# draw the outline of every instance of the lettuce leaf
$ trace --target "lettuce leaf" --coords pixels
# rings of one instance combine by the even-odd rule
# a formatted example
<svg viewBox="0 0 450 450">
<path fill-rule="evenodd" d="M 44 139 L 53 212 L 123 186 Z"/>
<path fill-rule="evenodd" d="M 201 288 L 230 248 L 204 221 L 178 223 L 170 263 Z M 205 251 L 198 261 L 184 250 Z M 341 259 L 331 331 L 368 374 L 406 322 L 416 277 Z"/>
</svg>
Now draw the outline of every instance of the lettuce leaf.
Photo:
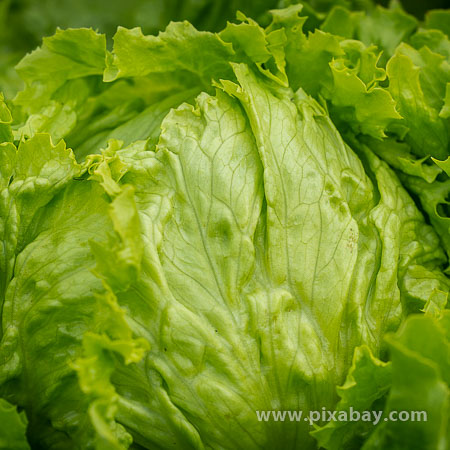
<svg viewBox="0 0 450 450">
<path fill-rule="evenodd" d="M 448 360 L 449 344 L 449 315 L 446 310 L 439 319 L 428 316 L 413 316 L 407 320 L 395 337 L 388 337 L 392 360 L 392 386 L 387 401 L 385 414 L 391 411 L 416 411 L 425 413 L 426 420 L 394 421 L 383 421 L 363 446 L 364 449 L 392 448 L 397 449 L 405 448 L 405 444 L 410 448 L 445 448 L 449 443 L 448 424 L 450 395 L 449 394 Z"/>
<path fill-rule="evenodd" d="M 26 431 L 27 421 L 24 411 L 19 413 L 15 407 L 3 399 L 0 399 L 0 414 L 2 425 L 0 432 L 0 448 L 13 448 L 19 450 L 27 450 L 30 448 L 25 435 Z"/>
<path fill-rule="evenodd" d="M 337 415 L 342 411 L 350 412 L 350 407 L 357 411 L 377 410 L 381 414 L 375 428 L 372 422 L 330 422 L 313 432 L 321 447 L 328 449 L 349 448 L 377 449 L 382 448 L 425 448 L 446 448 L 448 440 L 448 412 L 450 396 L 448 387 L 449 315 L 447 311 L 435 316 L 434 312 L 423 316 L 414 315 L 408 318 L 396 334 L 387 335 L 392 361 L 385 363 L 374 358 L 365 347 L 357 348 L 354 361 L 344 385 L 338 389 L 341 399 L 337 407 Z M 409 420 L 404 420 L 407 413 Z"/>
<path fill-rule="evenodd" d="M 337 389 L 340 400 L 335 410 L 338 415 L 342 412 L 349 412 L 350 408 L 361 413 L 372 410 L 379 411 L 380 400 L 382 401 L 392 384 L 392 362 L 386 363 L 374 357 L 366 346 L 356 347 L 353 361 L 344 384 Z M 330 422 L 312 432 L 321 448 L 329 449 L 352 448 L 360 447 L 373 430 L 373 422 L 343 422 Z"/>
<path fill-rule="evenodd" d="M 301 15 L 313 9 L 293 5 L 271 12 L 272 21 L 265 28 L 242 13 L 220 33 L 199 31 L 187 22 L 172 23 L 157 36 L 147 36 L 139 29 L 118 28 L 111 51 L 107 50 L 105 36 L 88 29 L 59 30 L 18 65 L 26 87 L 9 106 L 0 98 L 0 398 L 15 443 L 23 444 L 23 410 L 28 418 L 27 435 L 31 447 L 55 449 L 198 448 L 400 448 L 403 442 L 423 448 L 445 448 L 448 430 L 447 315 L 450 282 L 445 272 L 450 250 L 448 220 L 448 41 L 439 24 L 412 34 L 418 23 L 398 9 L 368 8 L 367 12 L 319 8 L 312 21 Z M 434 420 L 431 424 L 380 423 L 374 430 L 363 424 L 259 421 L 255 411 L 346 410 L 352 406 L 359 409 L 425 409 Z M 379 23 L 388 24 L 381 34 L 376 32 Z"/>
</svg>

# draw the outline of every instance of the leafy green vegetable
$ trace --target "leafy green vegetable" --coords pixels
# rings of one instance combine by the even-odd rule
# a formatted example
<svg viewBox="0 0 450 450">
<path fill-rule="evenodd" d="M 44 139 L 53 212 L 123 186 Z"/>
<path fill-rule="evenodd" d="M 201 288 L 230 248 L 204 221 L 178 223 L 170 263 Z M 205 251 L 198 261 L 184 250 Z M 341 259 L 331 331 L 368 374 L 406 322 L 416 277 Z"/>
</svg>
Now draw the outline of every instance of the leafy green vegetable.
<svg viewBox="0 0 450 450">
<path fill-rule="evenodd" d="M 27 442 L 25 435 L 27 420 L 23 411 L 19 413 L 15 407 L 4 400 L 0 398 L 0 417 L 2 425 L 0 432 L 0 448 L 4 449 L 11 448 L 19 450 L 26 450 L 30 448 Z"/>
<path fill-rule="evenodd" d="M 39 45 L 43 37 L 53 35 L 59 26 L 63 29 L 88 27 L 106 34 L 112 36 L 119 25 L 129 28 L 140 26 L 146 34 L 155 34 L 164 29 L 170 22 L 187 20 L 201 30 L 219 31 L 226 26 L 227 20 L 233 20 L 238 9 L 257 19 L 268 10 L 277 6 L 277 0 L 182 0 L 130 0 L 126 2 L 119 0 L 80 0 L 75 3 L 71 0 L 3 0 L 0 5 L 0 86 L 10 100 L 23 86 L 13 67 L 27 53 Z"/>
<path fill-rule="evenodd" d="M 338 414 L 342 411 L 348 411 L 352 408 L 361 412 L 375 408 L 376 401 L 383 398 L 391 386 L 392 380 L 392 364 L 383 362 L 375 358 L 366 346 L 356 347 L 352 365 L 349 370 L 345 383 L 336 389 L 341 398 L 336 408 Z M 368 435 L 373 424 L 361 422 L 331 422 L 313 432 L 320 446 L 327 449 L 354 448 L 360 446 L 364 439 L 364 435 Z"/>
<path fill-rule="evenodd" d="M 388 341 L 391 349 L 392 365 L 392 386 L 387 400 L 386 411 L 425 411 L 427 421 L 390 421 L 384 422 L 376 430 L 365 444 L 363 449 L 392 448 L 446 448 L 448 444 L 448 423 L 450 399 L 448 370 L 449 338 L 450 325 L 448 310 L 439 320 L 428 316 L 422 317 L 415 316 L 408 319 L 395 338 L 390 336 Z M 406 372 L 410 375 L 405 377 Z"/>
<path fill-rule="evenodd" d="M 107 449 L 146 448 L 227 449 L 280 448 L 325 449 L 446 448 L 448 444 L 448 289 L 450 154 L 448 108 L 450 68 L 446 12 L 430 13 L 422 24 L 395 4 L 388 8 L 328 1 L 291 5 L 265 13 L 265 6 L 245 2 L 236 23 L 227 23 L 220 32 L 198 31 L 190 22 L 173 22 L 157 35 L 147 35 L 139 28 L 118 28 L 111 51 L 105 35 L 86 28 L 59 30 L 16 66 L 25 86 L 12 101 L 0 97 L 0 415 L 9 428 L 0 432 L 0 448 L 80 448 Z M 378 410 L 384 419 L 393 411 L 426 411 L 429 421 L 319 422 L 313 427 L 307 420 L 258 420 L 257 412 L 264 411 L 340 412 Z M 235 4 L 220 2 L 204 16 L 199 13 L 205 1 L 172 17 L 191 15 L 214 30 Z M 247 16 L 252 11 L 264 26 Z"/>
<path fill-rule="evenodd" d="M 327 449 L 352 448 L 374 449 L 383 448 L 446 448 L 448 441 L 448 412 L 450 397 L 448 386 L 449 314 L 447 310 L 439 317 L 434 317 L 430 314 L 421 317 L 416 315 L 409 317 L 396 335 L 387 336 L 391 351 L 392 362 L 387 364 L 375 359 L 365 347 L 359 347 L 355 353 L 355 358 L 344 386 L 337 388 L 341 399 L 337 407 L 338 412 L 353 408 L 360 411 L 382 408 L 380 424 L 373 433 L 369 434 L 371 425 L 363 422 L 332 422 L 313 432 L 322 447 Z M 411 412 L 420 413 L 427 420 L 420 420 L 418 415 L 410 420 L 403 420 L 397 416 L 397 412 Z M 389 389 L 389 394 L 384 406 L 379 401 Z M 389 413 L 394 413 L 395 420 L 389 420 Z"/>
</svg>

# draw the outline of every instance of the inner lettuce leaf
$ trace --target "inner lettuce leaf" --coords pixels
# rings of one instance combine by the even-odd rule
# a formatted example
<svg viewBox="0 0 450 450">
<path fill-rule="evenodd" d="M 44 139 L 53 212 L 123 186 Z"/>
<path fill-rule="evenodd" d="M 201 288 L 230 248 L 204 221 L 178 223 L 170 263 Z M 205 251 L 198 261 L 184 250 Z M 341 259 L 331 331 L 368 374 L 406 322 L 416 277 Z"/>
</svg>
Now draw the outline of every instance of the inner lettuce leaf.
<svg viewBox="0 0 450 450">
<path fill-rule="evenodd" d="M 111 53 L 106 48 L 104 36 L 88 29 L 59 31 L 18 65 L 26 87 L 9 106 L 0 97 L 0 399 L 0 412 L 11 425 L 11 439 L 23 446 L 24 410 L 28 420 L 27 437 L 32 448 L 69 449 L 184 448 L 188 449 L 335 448 L 340 443 L 367 448 L 398 448 L 404 430 L 384 422 L 373 431 L 359 426 L 312 426 L 306 421 L 259 421 L 255 411 L 343 409 L 348 408 L 419 409 L 420 398 L 439 398 L 439 405 L 427 405 L 436 422 L 409 430 L 409 441 L 427 449 L 445 445 L 448 389 L 444 363 L 448 341 L 446 308 L 450 283 L 444 271 L 448 261 L 447 172 L 446 57 L 443 31 L 420 30 L 410 44 L 400 44 L 388 33 L 380 42 L 393 55 L 385 67 L 377 47 L 323 29 L 305 35 L 300 5 L 272 12 L 272 22 L 265 30 L 242 13 L 219 34 L 198 31 L 187 22 L 173 23 L 157 36 L 145 36 L 140 29 L 118 29 Z M 369 17 L 375 23 L 387 13 L 403 38 L 410 35 L 417 23 L 379 8 Z M 418 128 L 433 122 L 431 148 L 413 138 Z M 414 108 L 408 96 L 412 89 L 421 101 Z M 433 337 L 436 346 L 423 345 L 423 333 Z M 401 379 L 414 370 L 419 374 L 407 383 Z M 426 219 L 415 203 L 423 202 Z M 407 316 L 426 311 L 419 320 Z M 413 73 L 411 87 L 403 81 Z M 420 393 L 408 399 L 410 389 Z"/>
</svg>

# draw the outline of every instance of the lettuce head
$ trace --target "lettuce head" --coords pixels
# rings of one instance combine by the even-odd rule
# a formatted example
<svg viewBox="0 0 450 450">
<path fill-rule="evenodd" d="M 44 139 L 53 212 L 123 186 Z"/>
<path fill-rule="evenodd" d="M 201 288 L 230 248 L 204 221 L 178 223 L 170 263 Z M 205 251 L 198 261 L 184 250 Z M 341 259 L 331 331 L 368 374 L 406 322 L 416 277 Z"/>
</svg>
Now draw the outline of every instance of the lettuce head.
<svg viewBox="0 0 450 450">
<path fill-rule="evenodd" d="M 59 30 L 16 66 L 25 88 L 12 100 L 0 100 L 0 448 L 75 449 L 387 449 L 447 449 L 449 444 L 449 351 L 450 317 L 446 309 L 450 283 L 447 272 L 449 245 L 448 189 L 450 53 L 445 29 L 437 29 L 449 18 L 443 11 L 422 24 L 399 9 L 369 8 L 365 13 L 336 6 L 328 14 L 296 5 L 272 11 L 265 28 L 241 13 L 219 33 L 199 31 L 187 22 L 174 22 L 158 35 L 144 35 L 140 29 L 117 29 L 112 50 L 108 50 L 105 36 L 87 28 Z M 260 411 L 345 411 L 351 407 L 360 410 L 426 410 L 427 422 L 339 423 L 257 419 Z"/>
</svg>

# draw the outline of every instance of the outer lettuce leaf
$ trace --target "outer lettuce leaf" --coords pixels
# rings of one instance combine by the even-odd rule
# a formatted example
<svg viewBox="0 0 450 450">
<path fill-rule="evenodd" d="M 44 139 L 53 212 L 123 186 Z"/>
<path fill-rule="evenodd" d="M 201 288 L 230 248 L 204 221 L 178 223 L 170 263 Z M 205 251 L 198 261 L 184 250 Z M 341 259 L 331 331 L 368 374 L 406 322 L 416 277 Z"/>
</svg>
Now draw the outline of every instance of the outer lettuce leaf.
<svg viewBox="0 0 450 450">
<path fill-rule="evenodd" d="M 426 411 L 426 421 L 383 421 L 364 445 L 363 449 L 376 449 L 383 448 L 402 449 L 406 447 L 413 449 L 443 449 L 448 447 L 449 437 L 449 411 L 450 405 L 449 376 L 449 350 L 450 322 L 447 310 L 440 319 L 429 316 L 414 316 L 408 319 L 396 335 L 388 338 L 392 362 L 392 386 L 387 401 L 385 414 L 390 411 Z"/>
<path fill-rule="evenodd" d="M 440 167 L 449 177 L 450 175 L 450 157 L 449 157 L 444 161 L 440 161 L 436 159 L 433 159 L 433 160 L 439 168 Z"/>
<path fill-rule="evenodd" d="M 388 91 L 383 88 L 377 86 L 377 82 L 372 83 L 372 80 L 367 84 L 363 81 L 361 73 L 357 75 L 354 71 L 349 70 L 344 61 L 337 59 L 330 64 L 333 75 L 334 86 L 331 93 L 331 101 L 332 105 L 331 114 L 336 117 L 340 124 L 344 122 L 350 125 L 356 133 L 360 132 L 378 138 L 386 137 L 384 131 L 393 123 L 402 118 L 401 115 L 397 112 L 395 103 Z M 381 78 L 384 79 L 384 73 Z"/>
<path fill-rule="evenodd" d="M 14 273 L 17 256 L 36 236 L 36 222 L 41 208 L 45 207 L 72 177 L 80 174 L 80 168 L 76 163 L 70 150 L 66 149 L 63 141 L 54 147 L 48 135 L 37 135 L 34 139 L 22 142 L 17 149 L 10 143 L 2 143 L 0 157 L 2 161 L 0 185 L 2 189 L 2 194 L 0 206 L 1 218 L 2 245 L 3 249 L 0 261 L 0 295 L 4 300 L 7 286 Z"/>
<path fill-rule="evenodd" d="M 401 8 L 397 7 L 389 9 L 378 6 L 365 15 L 361 16 L 357 23 L 357 30 L 356 37 L 367 45 L 375 44 L 386 53 L 387 57 L 393 55 L 397 46 L 408 38 L 417 27 L 418 23 L 416 18 L 404 12 Z"/>
<path fill-rule="evenodd" d="M 369 148 L 392 167 L 401 171 L 406 174 L 416 176 L 422 178 L 428 183 L 432 183 L 442 171 L 442 170 L 427 157 L 418 159 L 412 154 L 410 146 L 404 142 L 400 142 L 396 139 L 391 137 L 383 140 L 377 140 L 369 138 L 361 138 L 361 141 L 365 143 Z"/>
<path fill-rule="evenodd" d="M 149 2 L 141 0 L 131 0 L 125 5 L 119 0 L 99 0 L 93 3 L 87 0 L 80 0 L 76 6 L 69 0 L 44 0 L 38 3 L 33 0 L 25 0 L 21 2 L 13 1 L 6 9 L 7 28 L 20 27 L 31 42 L 23 42 L 23 37 L 15 30 L 7 30 L 16 35 L 9 39 L 19 39 L 21 46 L 25 52 L 38 44 L 42 36 L 54 33 L 56 27 L 68 28 L 91 27 L 109 35 L 114 33 L 118 25 L 129 27 L 143 25 L 147 34 L 155 34 L 166 27 L 170 21 L 188 20 L 201 30 L 218 31 L 226 25 L 226 21 L 234 18 L 236 10 L 241 10 L 257 18 L 268 9 L 276 6 L 276 1 L 272 0 L 259 1 L 247 0 L 218 1 L 214 2 L 210 0 L 187 0 L 180 3 L 175 0 L 153 0 Z"/>
<path fill-rule="evenodd" d="M 344 385 L 337 389 L 342 399 L 337 406 L 337 411 L 353 409 L 362 411 L 367 410 L 383 411 L 381 418 L 373 431 L 373 424 L 361 422 L 330 422 L 325 426 L 313 432 L 322 447 L 328 449 L 352 448 L 375 449 L 385 448 L 402 449 L 406 447 L 414 449 L 448 448 L 448 428 L 450 397 L 448 371 L 449 337 L 449 313 L 445 311 L 434 316 L 430 314 L 423 316 L 414 315 L 408 318 L 397 333 L 387 336 L 392 361 L 387 364 L 373 358 L 365 347 L 359 348 L 355 355 L 355 360 Z M 426 417 L 405 420 L 395 417 L 392 421 L 389 416 L 390 411 L 415 413 L 420 412 L 425 413 Z"/>
<path fill-rule="evenodd" d="M 425 22 L 426 28 L 432 29 L 436 29 L 441 31 L 448 36 L 450 36 L 450 12 L 447 10 L 431 10 L 426 13 L 425 18 Z"/>
<path fill-rule="evenodd" d="M 341 399 L 336 407 L 337 417 L 341 411 L 349 412 L 351 407 L 354 411 L 361 412 L 380 409 L 380 404 L 374 403 L 385 396 L 392 384 L 392 364 L 375 359 L 367 347 L 363 346 L 355 349 L 354 359 L 344 384 L 338 388 L 338 393 Z M 329 422 L 324 426 L 312 432 L 321 448 L 338 450 L 344 448 L 348 449 L 359 448 L 372 430 L 373 426 L 372 422 L 353 422 L 338 421 Z"/>
<path fill-rule="evenodd" d="M 2 205 L 1 222 L 2 237 L 1 284 L 0 299 L 2 307 L 2 337 L 0 349 L 0 392 L 6 399 L 24 408 L 28 416 L 30 444 L 50 448 L 72 448 L 74 442 L 87 449 L 94 440 L 94 432 L 86 415 L 88 400 L 81 392 L 76 375 L 70 364 L 80 353 L 82 335 L 90 326 L 95 308 L 94 293 L 103 291 L 100 281 L 91 272 L 95 262 L 88 244 L 90 239 L 104 239 L 103 234 L 112 229 L 102 188 L 91 182 L 72 179 L 81 175 L 81 169 L 75 162 L 72 152 L 62 142 L 53 147 L 49 135 L 36 135 L 32 139 L 22 142 L 17 150 L 12 144 L 3 145 L 1 157 L 9 156 L 8 164 L 1 166 Z"/>
<path fill-rule="evenodd" d="M 104 69 L 106 44 L 105 36 L 88 29 L 76 29 L 72 30 L 57 30 L 54 36 L 43 39 L 43 46 L 28 55 L 18 64 L 16 69 L 26 85 L 25 89 L 16 96 L 15 104 L 20 105 L 29 113 L 38 111 L 42 106 L 46 106 L 53 93 L 69 80 L 95 75 L 101 75 Z"/>
<path fill-rule="evenodd" d="M 365 11 L 351 11 L 341 6 L 335 6 L 327 16 L 321 27 L 324 31 L 350 39 L 357 39 L 368 46 L 375 45 L 384 52 L 383 58 L 385 62 L 388 57 L 392 56 L 397 46 L 408 38 L 418 26 L 418 22 L 416 18 L 404 12 L 396 3 L 391 8 L 387 9 L 380 6 L 369 8 Z"/>
<path fill-rule="evenodd" d="M 0 394 L 26 410 L 29 421 L 29 436 L 31 444 L 52 448 L 127 448 L 132 440 L 129 434 L 115 422 L 116 396 L 108 376 L 114 368 L 114 354 L 118 354 L 128 364 L 138 361 L 148 347 L 142 339 L 134 341 L 124 317 L 107 285 L 102 285 L 92 272 L 95 256 L 99 258 L 96 271 L 100 277 L 106 261 L 112 262 L 123 286 L 128 277 L 136 276 L 139 260 L 139 237 L 137 216 L 133 212 L 133 190 L 129 188 L 112 192 L 113 181 L 107 184 L 80 178 L 85 169 L 77 165 L 70 150 L 66 150 L 63 142 L 53 147 L 49 135 L 37 135 L 21 144 L 17 150 L 12 144 L 3 145 L 2 156 L 10 154 L 2 178 L 4 259 L 1 266 L 2 339 L 0 350 Z M 96 242 L 114 230 L 105 249 Z M 95 175 L 102 171 L 94 159 L 88 169 Z M 110 206 L 104 197 L 104 191 L 115 198 Z M 74 370 L 75 366 L 80 374 L 80 388 Z M 117 173 L 121 166 L 111 162 Z M 116 235 L 117 245 L 111 245 Z M 93 299 L 97 292 L 98 304 Z"/>
<path fill-rule="evenodd" d="M 16 407 L 4 400 L 0 398 L 0 418 L 2 425 L 0 432 L 0 448 L 4 449 L 27 450 L 30 448 L 25 435 L 26 430 L 27 420 L 24 412 L 18 412 Z"/>
<path fill-rule="evenodd" d="M 291 87 L 304 89 L 308 94 L 325 98 L 329 101 L 330 115 L 341 130 L 351 128 L 354 132 L 367 134 L 377 138 L 385 136 L 385 130 L 390 126 L 397 123 L 401 117 L 396 108 L 395 102 L 388 90 L 379 85 L 387 77 L 383 68 L 377 66 L 380 54 L 375 46 L 367 47 L 359 41 L 348 40 L 317 29 L 307 37 L 301 30 L 306 19 L 298 15 L 301 9 L 298 5 L 283 10 L 272 11 L 273 21 L 268 30 L 284 29 L 287 36 L 285 51 L 286 57 L 286 69 Z M 324 29 L 334 29 L 331 25 Z"/>
<path fill-rule="evenodd" d="M 42 46 L 22 59 L 16 68 L 25 83 L 25 89 L 18 93 L 13 103 L 15 120 L 14 127 L 15 138 L 19 140 L 23 137 L 31 137 L 37 133 L 46 132 L 50 133 L 55 141 L 68 136 L 83 115 L 83 111 L 89 108 L 88 98 L 98 94 L 98 85 L 105 66 L 106 37 L 88 29 L 74 29 L 72 30 L 58 30 L 54 36 L 44 39 Z M 104 105 L 99 104 L 98 110 Z M 98 149 L 91 149 L 92 153 Z"/>
<path fill-rule="evenodd" d="M 129 28 L 141 26 L 146 34 L 156 34 L 167 26 L 169 22 L 187 20 L 200 30 L 219 31 L 226 25 L 226 21 L 234 19 L 237 9 L 257 19 L 267 10 L 276 6 L 277 0 L 226 0 L 185 0 L 181 3 L 177 0 L 131 0 L 125 3 L 121 0 L 79 0 L 76 4 L 71 0 L 4 0 L 0 7 L 0 56 L 0 86 L 9 100 L 21 89 L 21 82 L 14 70 L 14 66 L 28 52 L 40 45 L 42 37 L 54 34 L 58 26 L 62 29 L 88 27 L 103 33 L 109 37 L 113 36 L 119 25 Z"/>
<path fill-rule="evenodd" d="M 179 91 L 172 95 L 168 95 L 159 101 L 155 101 L 143 109 L 136 100 L 122 105 L 113 106 L 111 110 L 94 118 L 88 116 L 76 126 L 67 138 L 71 145 L 75 147 L 77 158 L 82 159 L 93 153 L 98 153 L 98 149 L 106 148 L 110 139 L 120 139 L 124 145 L 128 145 L 137 140 L 149 139 L 154 142 L 158 140 L 161 122 L 171 108 L 176 106 L 183 101 L 193 98 L 198 91 L 198 87 Z M 117 85 L 106 94 L 109 97 L 120 91 L 122 86 Z M 93 98 L 91 103 L 95 104 L 97 99 Z M 139 92 L 134 92 L 132 96 L 137 96 Z M 103 98 L 99 103 L 103 104 Z M 104 100 L 108 102 L 109 98 Z"/>
<path fill-rule="evenodd" d="M 132 436 L 114 419 L 117 412 L 118 396 L 110 378 L 115 368 L 117 357 L 127 365 L 139 362 L 148 349 L 148 343 L 144 338 L 133 339 L 132 331 L 127 322 L 124 310 L 120 308 L 114 295 L 107 284 L 108 276 L 104 280 L 105 292 L 97 297 L 98 302 L 93 321 L 94 325 L 93 330 L 85 333 L 83 339 L 83 356 L 75 362 L 74 367 L 78 373 L 81 389 L 91 398 L 88 413 L 95 432 L 95 449 L 121 449 L 128 448 L 132 441 Z M 114 285 L 120 280 L 122 287 L 135 280 L 141 257 L 140 245 L 139 222 L 133 196 L 133 189 L 129 186 L 121 190 L 112 178 L 112 173 L 100 163 L 97 167 L 95 162 L 90 168 L 95 176 L 101 177 L 104 190 L 114 198 L 110 206 L 110 214 L 115 230 L 115 239 L 111 236 L 110 241 L 106 246 L 95 242 L 91 242 L 97 261 L 96 274 L 101 277 L 111 271 L 115 276 Z"/>
<path fill-rule="evenodd" d="M 415 34 L 411 36 L 410 42 L 412 46 L 418 50 L 425 46 L 426 46 L 432 51 L 440 54 L 448 58 L 450 55 L 450 42 L 447 35 L 442 32 L 438 30 L 432 29 L 431 30 L 419 29 Z"/>
<path fill-rule="evenodd" d="M 418 22 L 394 6 L 389 10 L 378 7 L 365 12 L 349 10 L 337 5 L 330 12 L 320 27 L 328 35 L 319 35 L 317 30 L 307 38 L 300 30 L 305 19 L 297 17 L 298 11 L 293 8 L 275 12 L 272 27 L 284 27 L 288 37 L 286 48 L 287 72 L 292 86 L 305 88 L 308 93 L 327 100 L 327 107 L 333 120 L 341 132 L 353 134 L 363 133 L 379 140 L 361 139 L 379 156 L 396 169 L 406 174 L 419 177 L 430 183 L 439 175 L 440 169 L 429 159 L 430 155 L 442 160 L 448 157 L 449 151 L 446 99 L 450 72 L 450 48 L 447 36 L 441 31 L 446 29 L 436 24 L 445 22 L 446 14 L 442 12 L 435 12 L 434 25 L 426 24 L 430 29 L 422 29 L 410 37 L 413 48 L 401 42 L 411 35 Z M 348 40 L 356 38 L 367 44 L 375 44 L 385 51 L 381 59 L 375 47 L 366 47 L 359 41 Z M 396 53 L 387 63 L 387 73 L 382 68 L 392 53 Z M 317 72 L 313 69 L 302 70 L 313 65 Z M 386 133 L 394 136 L 386 139 Z"/>
<path fill-rule="evenodd" d="M 450 83 L 446 83 L 446 91 L 444 103 L 441 110 L 439 114 L 440 117 L 446 119 L 450 118 Z"/>
<path fill-rule="evenodd" d="M 207 32 L 199 32 L 188 22 L 171 23 L 165 31 L 156 36 L 144 36 L 139 28 L 130 30 L 120 27 L 114 37 L 114 47 L 112 57 L 108 59 L 108 66 L 104 76 L 107 81 L 122 77 L 144 76 L 155 73 L 169 73 L 181 70 L 186 71 L 187 75 L 208 86 L 212 77 L 229 73 L 227 62 L 232 53 L 232 46 L 225 43 L 215 34 Z M 189 41 L 189 46 L 185 45 Z"/>
<path fill-rule="evenodd" d="M 446 84 L 450 82 L 450 60 L 449 55 L 443 55 L 429 49 L 427 45 L 422 46 L 415 51 L 408 45 L 403 44 L 398 47 L 397 52 L 404 54 L 410 57 L 414 64 L 420 68 L 420 84 L 424 94 L 431 106 L 439 111 L 442 106 L 446 90 Z"/>
<path fill-rule="evenodd" d="M 11 129 L 12 117 L 10 111 L 4 101 L 4 96 L 0 93 L 0 143 L 9 142 L 13 142 L 13 137 Z"/>
<path fill-rule="evenodd" d="M 219 34 L 198 31 L 188 22 L 172 23 L 157 36 L 144 36 L 139 28 L 128 30 L 120 27 L 114 37 L 114 46 L 112 54 L 108 58 L 108 62 L 104 77 L 107 82 L 120 78 L 149 76 L 161 82 L 161 74 L 164 74 L 165 81 L 175 79 L 184 84 L 198 86 L 207 91 L 210 89 L 212 79 L 229 78 L 233 76 L 229 62 L 248 60 L 257 64 L 261 71 L 268 76 L 279 80 L 285 85 L 287 81 L 284 71 L 284 53 L 285 35 L 280 31 L 269 34 L 255 22 L 240 13 L 237 18 L 242 22 L 238 24 L 230 24 Z"/>
<path fill-rule="evenodd" d="M 277 32 L 266 34 L 255 22 L 230 25 L 224 34 L 230 42 L 226 42 L 218 35 L 207 32 L 200 32 L 188 23 L 174 23 L 157 36 L 144 36 L 139 29 L 129 30 L 120 27 L 114 38 L 114 48 L 112 53 L 106 53 L 104 36 L 87 29 L 59 31 L 55 36 L 45 39 L 42 47 L 26 57 L 17 67 L 26 84 L 25 90 L 19 93 L 14 102 L 16 111 L 15 138 L 30 137 L 39 132 L 49 132 L 56 141 L 64 137 L 74 149 L 78 160 L 83 160 L 88 154 L 98 153 L 101 148 L 105 148 L 109 139 L 114 138 L 122 140 L 127 145 L 139 139 L 157 139 L 160 123 L 169 110 L 184 101 L 189 101 L 202 90 L 209 90 L 212 78 L 233 77 L 228 61 L 248 58 L 258 64 L 263 73 L 286 84 L 287 80 L 284 71 L 284 33 Z M 249 41 L 245 37 L 246 30 L 260 36 L 261 49 L 247 55 L 242 49 L 242 44 Z M 99 78 L 102 73 L 104 82 Z"/>
<path fill-rule="evenodd" d="M 320 27 L 323 31 L 350 39 L 354 39 L 356 36 L 357 24 L 363 14 L 362 12 L 352 12 L 342 6 L 336 5 L 331 10 Z"/>
<path fill-rule="evenodd" d="M 400 124 L 392 123 L 387 131 L 396 135 L 378 142 L 365 138 L 361 139 L 377 154 L 406 177 L 402 178 L 406 186 L 416 197 L 440 237 L 444 247 L 448 253 L 448 215 L 447 206 L 448 196 L 447 176 L 439 171 L 447 166 L 439 161 L 445 161 L 449 154 L 449 126 L 447 114 L 448 92 L 448 85 L 450 81 L 450 46 L 448 38 L 439 28 L 446 29 L 436 24 L 447 16 L 438 12 L 432 22 L 436 25 L 425 24 L 431 29 L 421 29 L 410 38 L 411 45 L 403 43 L 398 46 L 393 56 L 387 63 L 387 73 L 389 81 L 389 90 L 396 102 L 396 107 L 404 119 Z"/>
<path fill-rule="evenodd" d="M 19 139 L 23 136 L 30 137 L 39 132 L 49 132 L 56 141 L 64 137 L 74 149 L 78 159 L 82 160 L 89 154 L 99 152 L 101 148 L 105 148 L 109 139 L 116 138 L 123 140 L 127 144 L 139 139 L 157 138 L 161 121 L 170 109 L 185 100 L 191 99 L 201 88 L 198 78 L 188 80 L 183 69 L 176 70 L 174 77 L 167 76 L 164 83 L 155 84 L 155 79 L 132 79 L 115 83 L 102 83 L 102 77 L 106 64 L 106 53 L 105 36 L 86 29 L 58 31 L 55 36 L 45 39 L 42 47 L 23 59 L 17 69 L 27 84 L 25 90 L 19 93 L 14 101 L 16 121 L 15 138 Z M 121 55 L 120 29 L 116 37 L 119 42 L 116 48 Z M 165 42 L 165 37 L 155 38 L 157 47 Z M 155 57 L 163 61 L 166 57 L 164 52 Z M 192 37 L 196 34 L 202 35 L 192 28 Z M 168 43 L 177 41 L 181 36 L 177 36 Z M 181 48 L 186 44 L 182 39 Z M 204 33 L 210 37 L 215 35 Z"/>
<path fill-rule="evenodd" d="M 438 116 L 441 108 L 447 80 L 450 79 L 450 66 L 444 59 L 426 50 L 424 54 L 428 61 L 422 59 L 419 52 L 415 52 L 408 46 L 402 44 L 397 51 L 394 57 L 390 59 L 387 65 L 387 72 L 390 80 L 389 89 L 398 104 L 399 111 L 404 118 L 409 129 L 406 139 L 418 156 L 433 156 L 442 160 L 448 155 L 449 135 L 448 125 Z M 417 58 L 416 63 L 423 63 L 427 65 L 422 69 L 416 65 L 411 56 Z M 427 75 L 432 74 L 433 78 L 428 82 Z M 440 68 L 441 63 L 446 65 Z"/>
<path fill-rule="evenodd" d="M 417 195 L 434 228 L 439 235 L 443 246 L 448 254 L 450 254 L 450 217 L 447 210 L 448 200 L 450 193 L 450 180 L 446 179 L 443 181 L 436 181 L 430 185 L 419 178 L 415 177 L 404 177 L 403 181 L 410 191 Z"/>
<path fill-rule="evenodd" d="M 228 23 L 226 28 L 220 33 L 220 37 L 226 41 L 232 43 L 234 50 L 241 61 L 245 61 L 247 58 L 252 62 L 256 64 L 258 68 L 262 73 L 278 82 L 282 85 L 287 86 L 288 82 L 285 70 L 285 55 L 286 35 L 284 30 L 276 30 L 268 32 L 262 28 L 254 21 L 238 13 L 237 17 L 241 20 L 241 24 L 234 24 Z M 243 53 L 243 55 L 238 54 Z"/>
</svg>

